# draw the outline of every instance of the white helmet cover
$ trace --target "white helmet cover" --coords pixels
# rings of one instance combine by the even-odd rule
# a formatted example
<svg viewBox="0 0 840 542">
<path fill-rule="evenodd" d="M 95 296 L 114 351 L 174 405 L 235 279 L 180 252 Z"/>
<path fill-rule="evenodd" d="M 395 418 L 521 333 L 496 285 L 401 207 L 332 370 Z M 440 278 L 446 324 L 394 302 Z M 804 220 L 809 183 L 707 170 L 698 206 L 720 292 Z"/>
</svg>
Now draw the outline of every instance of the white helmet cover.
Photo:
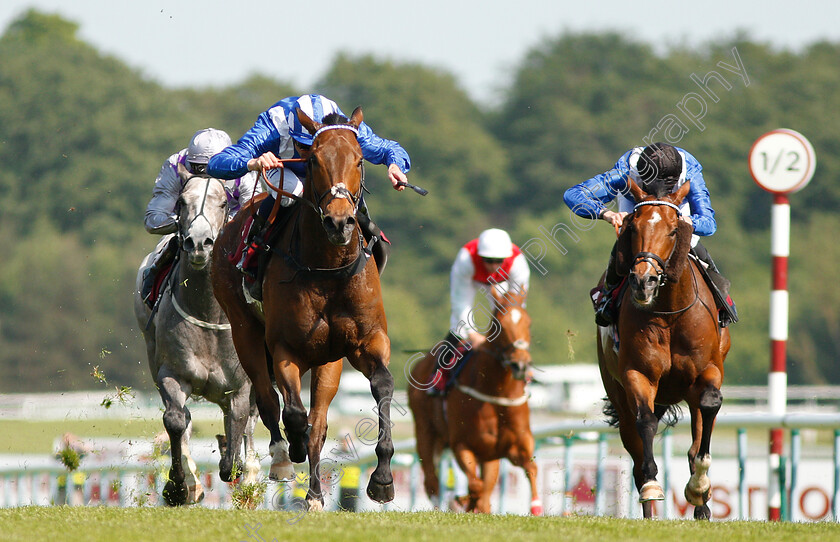
<svg viewBox="0 0 840 542">
<path fill-rule="evenodd" d="M 229 136 L 226 132 L 212 128 L 207 128 L 198 131 L 194 134 L 187 149 L 187 161 L 192 163 L 203 164 L 207 164 L 211 157 L 231 145 L 231 140 Z"/>
<path fill-rule="evenodd" d="M 480 257 L 487 258 L 507 258 L 513 255 L 512 241 L 506 231 L 499 229 L 489 229 L 482 232 L 479 236 L 477 252 Z"/>
</svg>

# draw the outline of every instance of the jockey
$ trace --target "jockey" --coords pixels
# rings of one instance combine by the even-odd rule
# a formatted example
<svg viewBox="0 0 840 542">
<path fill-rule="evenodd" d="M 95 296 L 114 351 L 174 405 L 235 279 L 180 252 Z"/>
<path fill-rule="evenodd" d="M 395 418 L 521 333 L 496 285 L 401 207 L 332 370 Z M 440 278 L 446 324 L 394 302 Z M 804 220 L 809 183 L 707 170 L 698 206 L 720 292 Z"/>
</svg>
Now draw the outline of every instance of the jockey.
<svg viewBox="0 0 840 542">
<path fill-rule="evenodd" d="M 321 95 L 311 94 L 284 98 L 259 115 L 253 127 L 244 134 L 236 144 L 229 146 L 211 159 L 208 165 L 208 172 L 221 178 L 232 178 L 246 173 L 281 166 L 281 159 L 300 158 L 311 146 L 314 137 L 299 123 L 296 113 L 298 107 L 315 122 L 322 122 L 327 115 L 336 114 L 346 118 L 336 103 Z M 364 159 L 374 164 L 387 164 L 389 180 L 396 190 L 405 190 L 400 183 L 408 180 L 405 174 L 410 168 L 410 160 L 406 151 L 395 141 L 384 139 L 376 135 L 363 121 L 358 128 L 358 139 Z M 256 278 L 253 272 L 246 268 L 253 255 L 263 247 L 262 230 L 274 204 L 276 193 L 269 188 L 269 197 L 260 205 L 248 235 L 248 245 L 236 267 L 252 278 Z M 294 162 L 284 165 L 283 190 L 299 197 L 302 193 L 306 167 L 305 163 Z M 365 205 L 362 200 L 357 216 L 365 237 L 369 239 L 374 235 L 382 239 L 381 231 L 370 219 Z M 380 273 L 387 260 L 389 250 L 384 242 L 374 243 L 373 251 Z M 261 299 L 261 281 L 255 280 L 248 286 L 253 299 Z M 265 172 L 273 185 L 278 187 L 281 169 L 272 169 Z M 283 195 L 280 205 L 288 208 L 295 202 Z"/>
<path fill-rule="evenodd" d="M 445 340 L 446 347 L 437 358 L 437 367 L 433 386 L 427 392 L 432 395 L 444 395 L 447 390 L 450 371 L 466 352 L 486 341 L 486 337 L 477 331 L 472 313 L 476 293 L 481 290 L 493 303 L 489 288 L 497 288 L 497 292 L 504 295 L 508 292 L 527 293 L 529 287 L 530 271 L 526 258 L 511 240 L 507 232 L 499 229 L 488 229 L 466 244 L 459 251 L 450 271 L 450 289 L 451 307 L 450 330 Z"/>
<path fill-rule="evenodd" d="M 212 128 L 197 131 L 192 137 L 188 147 L 170 156 L 163 164 L 155 182 L 152 197 L 147 206 L 145 217 L 145 228 L 150 234 L 164 235 L 157 246 L 151 265 L 144 272 L 141 290 L 142 298 L 148 302 L 158 272 L 172 262 L 178 249 L 178 244 L 173 240 L 178 229 L 178 202 L 183 186 L 177 171 L 178 164 L 183 164 L 192 174 L 206 174 L 206 168 L 210 157 L 232 143 L 226 132 Z M 231 217 L 256 193 L 262 192 L 262 188 L 256 181 L 258 176 L 254 173 L 248 173 L 225 183 Z"/>
<path fill-rule="evenodd" d="M 699 236 L 711 236 L 716 230 L 715 213 L 711 205 L 710 196 L 703 178 L 701 165 L 691 154 L 684 150 L 665 143 L 655 143 L 645 147 L 636 147 L 623 154 L 611 170 L 594 177 L 567 190 L 564 195 L 564 201 L 576 215 L 591 219 L 600 218 L 616 227 L 620 227 L 626 215 L 633 211 L 635 204 L 630 195 L 628 179 L 632 178 L 646 193 L 655 194 L 657 186 L 662 186 L 666 193 L 673 192 L 686 182 L 690 181 L 690 189 L 681 207 L 683 220 L 691 224 L 694 230 L 691 242 L 692 252 L 706 267 L 714 286 L 726 301 L 720 307 L 720 326 L 724 327 L 738 320 L 736 308 L 729 295 L 729 281 L 723 277 L 706 249 L 699 241 Z M 622 281 L 615 269 L 615 245 L 610 257 L 603 288 L 593 290 L 592 296 L 596 311 L 596 323 L 601 326 L 609 326 L 615 318 L 612 313 L 611 294 Z M 619 197 L 618 211 L 610 211 L 605 204 Z"/>
</svg>

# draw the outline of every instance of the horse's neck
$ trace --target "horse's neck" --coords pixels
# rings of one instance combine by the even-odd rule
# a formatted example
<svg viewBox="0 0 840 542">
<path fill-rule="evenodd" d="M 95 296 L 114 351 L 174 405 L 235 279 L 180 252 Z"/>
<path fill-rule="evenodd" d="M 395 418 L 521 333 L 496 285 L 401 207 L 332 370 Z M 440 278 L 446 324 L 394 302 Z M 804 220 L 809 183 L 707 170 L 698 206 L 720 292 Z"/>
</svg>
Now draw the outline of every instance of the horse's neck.
<svg viewBox="0 0 840 542">
<path fill-rule="evenodd" d="M 498 358 L 498 349 L 491 343 L 484 343 L 477 349 L 473 358 L 466 363 L 472 363 L 468 380 L 465 384 L 485 394 L 503 397 L 515 395 L 521 395 L 524 387 L 524 381 L 519 381 L 513 378 L 511 371 L 504 366 Z"/>
<path fill-rule="evenodd" d="M 223 312 L 220 306 L 213 295 L 209 264 L 200 270 L 196 270 L 189 264 L 187 255 L 182 250 L 178 264 L 178 271 L 175 277 L 176 284 L 172 284 L 172 291 L 178 303 L 189 315 L 209 322 L 222 321 Z"/>
<path fill-rule="evenodd" d="M 664 287 L 657 301 L 657 306 L 656 310 L 669 311 L 678 310 L 685 307 L 692 302 L 697 294 L 696 289 L 701 281 L 697 281 L 692 275 L 696 272 L 693 262 L 689 258 L 677 282 L 667 282 Z"/>
</svg>

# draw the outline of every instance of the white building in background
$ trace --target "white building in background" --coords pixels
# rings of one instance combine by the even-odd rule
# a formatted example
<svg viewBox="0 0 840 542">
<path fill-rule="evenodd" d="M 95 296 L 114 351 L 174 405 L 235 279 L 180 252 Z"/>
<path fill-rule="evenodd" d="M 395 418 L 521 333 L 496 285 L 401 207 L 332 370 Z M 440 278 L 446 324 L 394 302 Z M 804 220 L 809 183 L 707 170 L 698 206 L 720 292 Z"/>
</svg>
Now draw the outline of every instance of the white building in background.
<svg viewBox="0 0 840 542">
<path fill-rule="evenodd" d="M 571 364 L 567 365 L 542 365 L 534 366 L 534 380 L 529 387 L 531 395 L 529 402 L 530 407 L 534 410 L 546 410 L 552 412 L 568 412 L 581 413 L 600 412 L 605 393 L 597 364 Z"/>
</svg>

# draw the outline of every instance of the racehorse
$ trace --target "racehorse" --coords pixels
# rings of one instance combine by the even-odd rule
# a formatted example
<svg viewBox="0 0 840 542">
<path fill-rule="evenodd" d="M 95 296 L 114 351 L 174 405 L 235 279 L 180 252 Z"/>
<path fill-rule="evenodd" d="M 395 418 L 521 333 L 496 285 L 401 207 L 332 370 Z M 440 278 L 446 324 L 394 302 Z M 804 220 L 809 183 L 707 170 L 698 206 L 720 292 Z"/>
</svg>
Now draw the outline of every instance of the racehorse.
<svg viewBox="0 0 840 542">
<path fill-rule="evenodd" d="M 531 372 L 530 339 L 530 317 L 524 307 L 524 293 L 498 293 L 492 288 L 495 310 L 490 323 L 486 341 L 478 346 L 465 361 L 453 390 L 444 398 L 429 395 L 426 391 L 437 368 L 436 357 L 456 346 L 440 342 L 411 371 L 408 393 L 409 405 L 414 415 L 417 450 L 424 474 L 424 485 L 428 498 L 439 505 L 440 493 L 437 465 L 443 448 L 450 447 L 460 467 L 467 476 L 469 494 L 456 502 L 470 512 L 490 513 L 490 496 L 498 478 L 500 458 L 505 458 L 525 470 L 531 489 L 531 514 L 542 515 L 542 507 L 537 491 L 537 467 L 533 458 L 535 443 L 530 427 L 530 413 L 525 386 Z"/>
<path fill-rule="evenodd" d="M 657 196 L 648 195 L 634 182 L 630 180 L 630 190 L 637 203 L 632 214 L 626 216 L 616 249 L 617 272 L 627 277 L 628 287 L 623 296 L 617 321 L 619 344 L 617 353 L 610 328 L 598 327 L 597 345 L 600 370 L 608 401 L 605 411 L 618 426 L 622 443 L 634 461 L 633 473 L 645 519 L 653 516 L 652 502 L 666 498 L 656 477 L 658 472 L 653 453 L 653 441 L 660 419 L 682 401 L 686 402 L 690 411 L 693 439 L 687 455 L 691 476 L 684 493 L 688 502 L 695 506 L 695 519 L 709 519 L 711 514 L 707 503 L 711 493 L 711 483 L 707 474 L 711 463 L 710 442 L 715 418 L 722 404 L 721 388 L 724 372 L 723 364 L 730 347 L 729 329 L 719 327 L 716 305 L 696 263 L 688 258 L 692 228 L 683 218 L 679 206 L 689 189 L 689 182 L 684 183 L 675 193 Z"/>
<path fill-rule="evenodd" d="M 179 201 L 178 239 L 179 254 L 171 272 L 168 285 L 161 293 L 154 313 L 140 297 L 143 271 L 150 263 L 154 253 L 147 255 L 138 271 L 134 300 L 135 315 L 145 339 L 150 370 L 165 407 L 163 422 L 170 439 L 172 464 L 163 494 L 165 502 L 171 506 L 196 503 L 203 499 L 203 489 L 189 451 L 189 441 L 192 429 L 190 413 L 185 404 L 190 395 L 200 396 L 218 405 L 223 412 L 226 446 L 221 445 L 220 478 L 227 483 L 242 473 L 240 450 L 245 436 L 246 459 L 244 483 L 256 483 L 259 467 L 253 445 L 253 431 L 257 414 L 249 380 L 238 360 L 231 337 L 230 325 L 212 293 L 208 263 L 218 233 L 227 219 L 227 195 L 222 181 L 205 176 L 192 175 L 179 163 L 178 172 L 184 186 Z"/>
<path fill-rule="evenodd" d="M 320 455 L 326 436 L 328 408 L 338 389 L 343 357 L 367 377 L 379 410 L 379 434 L 367 440 L 376 442 L 377 465 L 367 487 L 367 496 L 378 502 L 390 502 L 395 495 L 390 463 L 393 452 L 390 416 L 393 379 L 387 367 L 390 360 L 390 347 L 378 273 L 369 249 L 363 243 L 356 215 L 363 188 L 362 152 L 356 137 L 363 115 L 358 107 L 348 119 L 330 114 L 322 123 L 313 121 L 299 108 L 296 113 L 300 123 L 314 136 L 310 150 L 304 152 L 307 168 L 302 197 L 282 193 L 298 201 L 287 212 L 287 223 L 271 246 L 271 254 L 265 269 L 262 307 L 246 298 L 242 275 L 230 262 L 241 239 L 248 211 L 241 211 L 222 232 L 212 263 L 214 292 L 233 326 L 233 339 L 241 361 L 254 386 L 261 419 L 270 432 L 271 479 L 291 479 L 295 473 L 290 462 L 300 463 L 309 458 L 310 484 L 306 500 L 310 509 L 323 510 L 321 483 L 324 476 L 319 470 Z M 312 369 L 310 412 L 308 416 L 301 398 L 301 376 Z M 272 381 L 276 381 L 283 398 L 282 416 L 288 445 L 280 430 L 280 403 Z"/>
</svg>

